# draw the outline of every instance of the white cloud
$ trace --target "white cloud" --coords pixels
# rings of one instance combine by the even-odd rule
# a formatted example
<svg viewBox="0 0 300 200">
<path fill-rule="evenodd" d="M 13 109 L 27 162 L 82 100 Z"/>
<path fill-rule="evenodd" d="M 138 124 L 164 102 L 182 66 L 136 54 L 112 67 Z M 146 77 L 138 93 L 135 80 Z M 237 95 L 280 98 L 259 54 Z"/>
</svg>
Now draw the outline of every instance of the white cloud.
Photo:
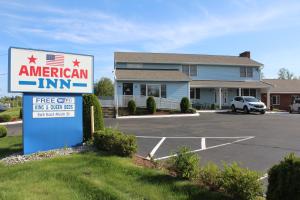
<svg viewBox="0 0 300 200">
<path fill-rule="evenodd" d="M 148 22 L 143 23 L 130 20 L 113 14 L 109 14 L 94 10 L 90 11 L 68 10 L 51 6 L 44 5 L 40 6 L 36 5 L 34 12 L 45 14 L 45 17 L 36 19 L 28 16 L 23 17 L 18 14 L 11 15 L 6 15 L 7 18 L 16 19 L 20 22 L 15 25 L 8 24 L 7 30 L 16 35 L 21 34 L 28 34 L 48 38 L 53 40 L 66 41 L 79 44 L 120 44 L 139 43 L 144 50 L 164 51 L 168 51 L 176 49 L 210 38 L 225 35 L 271 28 L 276 28 L 276 21 L 286 16 L 300 11 L 300 3 L 289 4 L 285 3 L 279 4 L 274 3 L 258 9 L 256 5 L 251 10 L 250 3 L 246 1 L 238 4 L 243 5 L 248 5 L 246 12 L 240 11 L 236 13 L 225 15 L 219 15 L 211 13 L 203 8 L 199 8 L 200 12 L 204 13 L 205 18 L 199 18 L 196 13 L 193 20 L 186 21 L 186 18 L 178 21 L 161 24 L 160 23 Z M 24 4 L 15 4 L 23 9 L 28 9 Z M 42 26 L 38 25 L 30 25 L 33 24 L 42 24 Z M 37 23 L 28 23 L 30 21 Z"/>
</svg>

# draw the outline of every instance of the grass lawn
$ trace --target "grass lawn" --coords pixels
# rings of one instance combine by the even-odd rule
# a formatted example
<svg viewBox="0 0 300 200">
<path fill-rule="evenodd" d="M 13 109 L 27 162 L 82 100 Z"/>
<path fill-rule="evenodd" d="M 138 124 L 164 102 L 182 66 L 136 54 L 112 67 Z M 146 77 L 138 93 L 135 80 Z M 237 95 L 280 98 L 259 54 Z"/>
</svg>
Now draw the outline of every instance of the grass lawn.
<svg viewBox="0 0 300 200">
<path fill-rule="evenodd" d="M 115 199 L 198 199 L 209 200 L 226 199 L 220 194 L 211 192 L 204 190 L 188 181 L 180 180 L 170 176 L 162 171 L 140 167 L 133 164 L 132 160 L 127 158 L 123 158 L 92 152 L 87 153 L 49 159 L 11 166 L 5 166 L 0 163 L 0 199 L 28 199 L 32 200 L 39 199 Z M 14 144 L 18 144 L 19 138 L 7 137 L 12 142 L 2 142 L 2 149 L 4 143 L 9 145 Z"/>
<path fill-rule="evenodd" d="M 0 159 L 13 153 L 22 151 L 22 136 L 6 136 L 8 137 L 0 138 Z"/>
<path fill-rule="evenodd" d="M 15 108 L 11 108 L 3 112 L 0 112 L 0 115 L 8 114 L 9 115 L 13 118 L 11 119 L 19 119 L 19 116 L 21 107 L 13 107 Z"/>
</svg>

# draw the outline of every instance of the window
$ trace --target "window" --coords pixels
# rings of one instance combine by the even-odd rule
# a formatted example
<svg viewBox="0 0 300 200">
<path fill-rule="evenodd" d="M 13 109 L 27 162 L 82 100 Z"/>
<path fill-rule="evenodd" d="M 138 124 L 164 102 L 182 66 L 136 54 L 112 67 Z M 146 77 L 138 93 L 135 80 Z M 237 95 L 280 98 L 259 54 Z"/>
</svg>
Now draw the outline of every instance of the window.
<svg viewBox="0 0 300 200">
<path fill-rule="evenodd" d="M 166 91 L 167 93 L 166 89 L 166 85 L 164 84 L 163 84 L 161 86 L 161 98 L 166 98 L 167 96 Z"/>
<path fill-rule="evenodd" d="M 242 96 L 251 96 L 256 97 L 256 89 L 255 89 L 246 88 L 242 89 Z"/>
<path fill-rule="evenodd" d="M 151 96 L 156 97 L 167 98 L 167 88 L 166 84 L 141 84 L 140 87 L 140 94 L 144 96 Z"/>
<path fill-rule="evenodd" d="M 123 95 L 133 95 L 133 83 L 123 83 Z"/>
<path fill-rule="evenodd" d="M 197 66 L 195 65 L 190 65 L 190 76 L 197 76 Z"/>
<path fill-rule="evenodd" d="M 141 90 L 140 94 L 144 96 L 146 96 L 146 84 L 141 84 L 140 89 Z"/>
<path fill-rule="evenodd" d="M 195 97 L 195 88 L 190 88 L 190 99 L 194 99 Z"/>
<path fill-rule="evenodd" d="M 160 97 L 160 85 L 147 85 L 147 90 L 148 96 L 159 97 Z"/>
<path fill-rule="evenodd" d="M 250 96 L 256 97 L 256 89 L 249 89 L 250 91 Z"/>
<path fill-rule="evenodd" d="M 240 67 L 240 77 L 246 77 L 246 67 Z"/>
<path fill-rule="evenodd" d="M 251 67 L 247 67 L 247 70 L 246 73 L 247 71 L 246 76 L 249 77 L 253 77 L 253 68 Z"/>
<path fill-rule="evenodd" d="M 197 65 L 182 65 L 182 72 L 189 76 L 197 76 Z"/>
<path fill-rule="evenodd" d="M 280 105 L 280 96 L 278 95 L 272 95 L 271 98 L 272 105 Z"/>
<path fill-rule="evenodd" d="M 186 74 L 188 77 L 189 75 L 189 66 L 187 65 L 183 65 L 182 68 L 182 72 Z"/>
<path fill-rule="evenodd" d="M 253 77 L 253 68 L 251 67 L 240 67 L 240 77 Z"/>
<path fill-rule="evenodd" d="M 200 99 L 200 88 L 190 88 L 190 99 Z"/>
</svg>

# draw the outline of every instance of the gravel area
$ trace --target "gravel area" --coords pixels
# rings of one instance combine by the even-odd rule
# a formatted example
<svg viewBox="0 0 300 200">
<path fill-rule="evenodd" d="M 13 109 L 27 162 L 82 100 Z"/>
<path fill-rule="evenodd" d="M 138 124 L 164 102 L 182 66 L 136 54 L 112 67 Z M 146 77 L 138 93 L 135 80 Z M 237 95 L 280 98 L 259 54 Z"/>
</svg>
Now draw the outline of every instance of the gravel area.
<svg viewBox="0 0 300 200">
<path fill-rule="evenodd" d="M 72 154 L 77 153 L 85 152 L 93 149 L 92 147 L 87 145 L 82 145 L 84 146 L 79 146 L 75 147 L 58 149 L 42 152 L 40 152 L 28 155 L 23 155 L 21 152 L 13 154 L 0 160 L 1 163 L 4 163 L 4 165 L 12 165 L 24 163 L 30 161 L 36 160 L 40 160 L 50 158 L 68 155 Z"/>
</svg>

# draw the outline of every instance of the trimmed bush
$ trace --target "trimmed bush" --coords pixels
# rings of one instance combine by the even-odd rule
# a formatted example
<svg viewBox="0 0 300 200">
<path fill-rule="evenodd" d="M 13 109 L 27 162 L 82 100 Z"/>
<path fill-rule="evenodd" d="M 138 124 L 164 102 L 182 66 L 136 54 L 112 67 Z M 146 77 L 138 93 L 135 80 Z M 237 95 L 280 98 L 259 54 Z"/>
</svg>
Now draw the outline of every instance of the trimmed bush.
<svg viewBox="0 0 300 200">
<path fill-rule="evenodd" d="M 21 120 L 23 117 L 23 108 L 20 108 L 19 117 Z"/>
<path fill-rule="evenodd" d="M 188 179 L 193 179 L 197 178 L 199 174 L 200 164 L 199 165 L 200 160 L 197 154 L 190 152 L 190 149 L 186 147 L 183 147 L 179 149 L 179 151 L 176 157 L 174 157 L 171 161 L 171 170 L 174 170 L 177 176 L 181 178 Z"/>
<path fill-rule="evenodd" d="M 136 153 L 137 149 L 136 137 L 132 135 L 126 135 L 119 131 L 120 130 L 110 128 L 106 128 L 106 129 L 95 132 L 94 139 L 94 144 L 97 149 L 105 151 L 121 156 L 128 157 L 132 157 L 133 154 Z"/>
<path fill-rule="evenodd" d="M 11 121 L 12 117 L 10 115 L 6 114 L 2 114 L 1 116 L 0 114 L 0 122 L 7 122 Z"/>
<path fill-rule="evenodd" d="M 233 198 L 231 199 L 246 200 L 255 200 L 259 195 L 260 197 L 263 193 L 262 184 L 259 180 L 260 176 L 257 172 L 249 170 L 250 169 L 245 168 L 241 168 L 237 163 L 234 163 L 230 165 L 224 164 L 224 168 L 220 175 L 220 185 L 227 195 L 231 196 Z"/>
<path fill-rule="evenodd" d="M 180 108 L 182 113 L 186 113 L 190 107 L 190 102 L 188 98 L 187 97 L 183 97 L 180 103 Z"/>
<path fill-rule="evenodd" d="M 136 105 L 134 100 L 130 100 L 128 103 L 128 110 L 130 114 L 135 114 L 136 110 Z"/>
<path fill-rule="evenodd" d="M 220 190 L 220 181 L 221 171 L 217 165 L 213 163 L 208 163 L 205 167 L 201 168 L 199 178 L 200 184 L 206 187 L 210 190 L 212 191 L 216 191 Z"/>
<path fill-rule="evenodd" d="M 5 137 L 7 134 L 7 128 L 4 126 L 0 125 L 0 138 Z"/>
<path fill-rule="evenodd" d="M 211 110 L 215 110 L 216 109 L 216 105 L 215 104 L 211 104 L 210 108 Z"/>
<path fill-rule="evenodd" d="M 153 97 L 151 96 L 147 98 L 147 103 L 146 101 L 147 107 L 147 109 L 150 114 L 152 114 L 156 112 L 156 103 Z"/>
<path fill-rule="evenodd" d="M 269 171 L 268 174 L 268 183 L 267 196 L 266 200 L 299 200 L 300 198 L 300 192 L 299 188 L 300 184 L 300 158 L 295 156 L 295 154 L 289 154 L 289 155 L 285 157 L 283 161 L 282 161 L 278 164 L 273 166 Z"/>
<path fill-rule="evenodd" d="M 85 141 L 87 141 L 91 139 L 91 120 L 90 107 L 93 106 L 94 106 L 94 125 L 95 131 L 102 130 L 104 129 L 104 125 L 102 109 L 99 101 L 97 97 L 93 94 L 89 94 L 87 95 L 83 95 L 83 134 L 84 132 L 83 139 Z"/>
</svg>

